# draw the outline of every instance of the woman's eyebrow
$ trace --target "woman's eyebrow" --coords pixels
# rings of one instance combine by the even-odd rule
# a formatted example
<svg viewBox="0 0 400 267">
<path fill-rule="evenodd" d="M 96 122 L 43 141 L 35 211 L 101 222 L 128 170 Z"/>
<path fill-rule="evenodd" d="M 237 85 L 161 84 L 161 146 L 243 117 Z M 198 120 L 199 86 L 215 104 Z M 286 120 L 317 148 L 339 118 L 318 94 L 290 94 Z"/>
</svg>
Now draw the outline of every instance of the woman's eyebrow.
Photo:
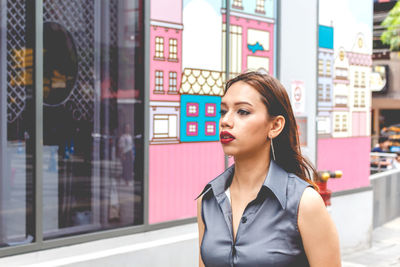
<svg viewBox="0 0 400 267">
<path fill-rule="evenodd" d="M 239 102 L 235 102 L 234 104 L 235 106 L 239 105 L 244 104 L 252 106 L 254 106 L 250 103 L 245 101 L 241 101 Z M 224 102 L 221 102 L 221 105 L 227 106 L 228 105 Z"/>
</svg>

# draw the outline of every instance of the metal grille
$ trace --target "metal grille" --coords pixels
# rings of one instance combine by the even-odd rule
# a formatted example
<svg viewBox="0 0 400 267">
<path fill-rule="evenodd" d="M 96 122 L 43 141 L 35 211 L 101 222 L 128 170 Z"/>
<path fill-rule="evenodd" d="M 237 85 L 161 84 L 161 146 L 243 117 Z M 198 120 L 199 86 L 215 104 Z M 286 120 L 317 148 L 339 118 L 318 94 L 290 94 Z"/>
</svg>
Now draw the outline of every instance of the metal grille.
<svg viewBox="0 0 400 267">
<path fill-rule="evenodd" d="M 71 34 L 76 46 L 78 61 L 78 72 L 75 84 L 70 95 L 64 105 L 71 111 L 75 120 L 93 120 L 94 100 L 94 63 L 94 24 L 94 0 L 44 0 L 43 5 L 44 5 L 43 16 L 44 22 L 53 22 L 61 25 Z"/>
<path fill-rule="evenodd" d="M 117 82 L 118 78 L 118 26 L 118 0 L 111 0 L 109 5 L 110 19 L 110 74 L 111 80 L 110 87 L 111 85 L 111 90 L 116 91 L 118 90 L 118 86 Z"/>
<path fill-rule="evenodd" d="M 7 120 L 11 123 L 21 116 L 26 104 L 28 76 L 30 67 L 26 64 L 27 57 L 26 40 L 26 5 L 25 1 L 7 1 L 7 86 Z"/>
</svg>

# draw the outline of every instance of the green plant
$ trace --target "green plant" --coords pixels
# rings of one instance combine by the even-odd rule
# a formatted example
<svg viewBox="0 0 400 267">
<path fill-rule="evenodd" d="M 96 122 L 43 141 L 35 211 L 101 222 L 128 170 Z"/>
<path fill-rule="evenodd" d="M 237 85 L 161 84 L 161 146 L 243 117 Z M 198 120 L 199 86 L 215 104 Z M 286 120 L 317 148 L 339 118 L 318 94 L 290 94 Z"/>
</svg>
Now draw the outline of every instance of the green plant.
<svg viewBox="0 0 400 267">
<path fill-rule="evenodd" d="M 400 51 L 400 1 L 398 1 L 395 5 L 390 11 L 385 19 L 381 24 L 381 26 L 385 27 L 385 31 L 382 33 L 381 37 L 381 41 L 385 44 L 391 45 L 390 46 L 390 50 L 393 51 Z"/>
</svg>

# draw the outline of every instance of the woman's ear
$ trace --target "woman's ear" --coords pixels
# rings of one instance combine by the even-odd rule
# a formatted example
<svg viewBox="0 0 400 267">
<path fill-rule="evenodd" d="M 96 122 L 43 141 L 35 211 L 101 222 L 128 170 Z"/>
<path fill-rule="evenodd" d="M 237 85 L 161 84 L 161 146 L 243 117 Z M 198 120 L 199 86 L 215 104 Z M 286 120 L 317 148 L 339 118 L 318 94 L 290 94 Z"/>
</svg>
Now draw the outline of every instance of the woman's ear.
<svg viewBox="0 0 400 267">
<path fill-rule="evenodd" d="M 285 125 L 285 118 L 281 115 L 277 115 L 271 122 L 271 128 L 268 134 L 268 137 L 272 139 L 276 137 L 280 134 L 283 129 Z"/>
</svg>

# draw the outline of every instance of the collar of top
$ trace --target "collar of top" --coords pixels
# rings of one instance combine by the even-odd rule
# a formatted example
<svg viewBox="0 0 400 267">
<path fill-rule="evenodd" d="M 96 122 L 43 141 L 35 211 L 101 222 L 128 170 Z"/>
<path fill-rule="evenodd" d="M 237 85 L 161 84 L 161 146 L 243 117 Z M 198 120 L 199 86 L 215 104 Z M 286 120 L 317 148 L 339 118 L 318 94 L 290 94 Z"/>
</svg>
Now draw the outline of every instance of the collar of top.
<svg viewBox="0 0 400 267">
<path fill-rule="evenodd" d="M 286 194 L 287 190 L 288 177 L 288 173 L 284 170 L 273 160 L 271 160 L 267 176 L 266 177 L 262 186 L 267 188 L 273 193 L 280 203 L 284 210 L 286 206 L 287 196 Z M 233 178 L 234 170 L 234 165 L 232 165 L 221 174 L 217 177 L 208 183 L 200 194 L 196 199 L 202 195 L 206 193 L 211 189 L 218 202 L 222 201 L 225 197 L 225 191 L 230 185 Z"/>
</svg>

